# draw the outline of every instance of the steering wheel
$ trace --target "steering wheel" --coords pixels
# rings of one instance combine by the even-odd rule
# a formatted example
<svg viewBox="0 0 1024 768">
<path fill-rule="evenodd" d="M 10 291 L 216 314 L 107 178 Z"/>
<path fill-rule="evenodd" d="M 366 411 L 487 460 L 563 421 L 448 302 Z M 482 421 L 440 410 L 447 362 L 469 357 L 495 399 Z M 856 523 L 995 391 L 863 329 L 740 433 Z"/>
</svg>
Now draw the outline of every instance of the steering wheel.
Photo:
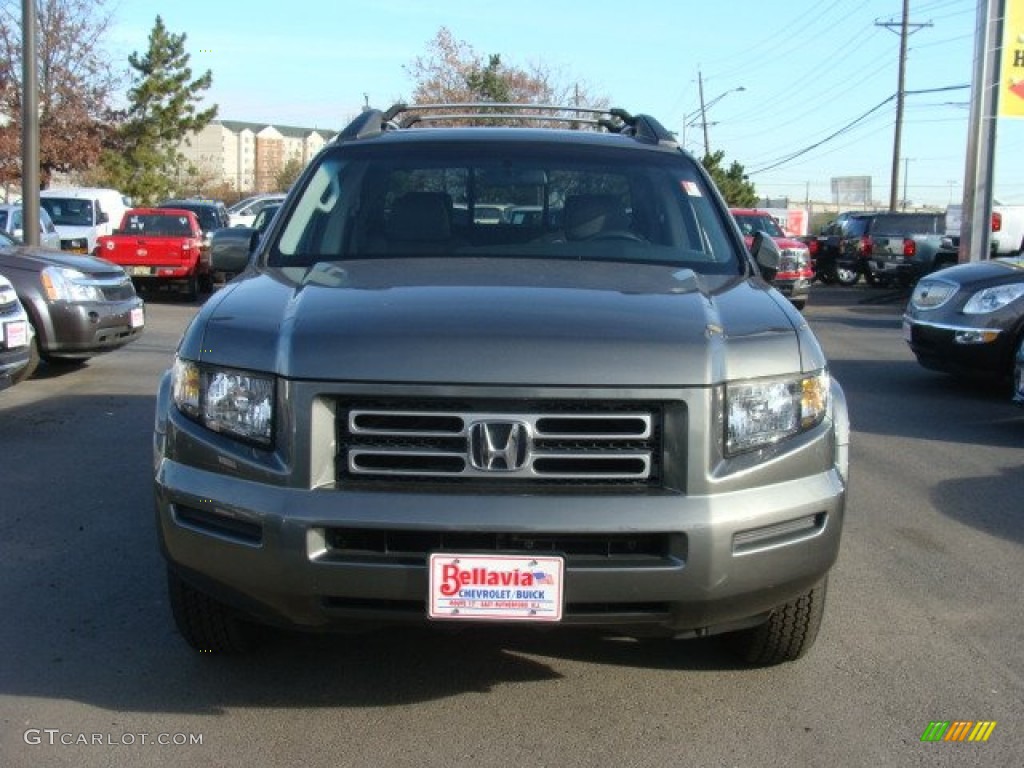
<svg viewBox="0 0 1024 768">
<path fill-rule="evenodd" d="M 591 241 L 606 240 L 625 240 L 637 242 L 647 242 L 646 238 L 630 230 L 616 230 L 618 229 L 600 232 L 586 239 Z"/>
</svg>

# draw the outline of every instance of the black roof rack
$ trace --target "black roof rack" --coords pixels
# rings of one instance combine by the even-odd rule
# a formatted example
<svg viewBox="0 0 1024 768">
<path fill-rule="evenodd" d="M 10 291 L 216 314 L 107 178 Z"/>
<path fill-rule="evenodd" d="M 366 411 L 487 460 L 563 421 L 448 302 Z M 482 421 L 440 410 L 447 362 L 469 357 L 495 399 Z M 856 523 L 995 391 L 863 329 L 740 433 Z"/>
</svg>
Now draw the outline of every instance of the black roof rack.
<svg viewBox="0 0 1024 768">
<path fill-rule="evenodd" d="M 408 129 L 417 124 L 460 121 L 489 121 L 502 122 L 528 120 L 590 126 L 603 129 L 611 133 L 632 136 L 642 142 L 678 147 L 677 139 L 653 117 L 641 114 L 633 115 L 621 108 L 608 109 L 588 107 L 488 102 L 471 103 L 394 105 L 385 111 L 370 109 L 363 112 L 338 134 L 334 142 L 343 142 L 367 138 L 389 131 Z"/>
</svg>

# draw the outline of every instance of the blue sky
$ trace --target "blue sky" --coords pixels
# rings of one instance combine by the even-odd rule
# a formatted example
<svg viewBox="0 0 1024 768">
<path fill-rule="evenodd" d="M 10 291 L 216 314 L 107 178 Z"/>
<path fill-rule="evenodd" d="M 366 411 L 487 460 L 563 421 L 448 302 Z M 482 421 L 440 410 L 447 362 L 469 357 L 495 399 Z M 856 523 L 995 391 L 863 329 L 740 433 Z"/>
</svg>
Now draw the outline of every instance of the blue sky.
<svg viewBox="0 0 1024 768">
<path fill-rule="evenodd" d="M 116 61 L 125 61 L 132 51 L 143 51 L 158 12 L 172 32 L 186 32 L 194 70 L 214 72 L 208 102 L 218 104 L 221 118 L 333 129 L 342 127 L 360 108 L 366 95 L 373 106 L 384 107 L 410 96 L 414 84 L 404 68 L 425 52 L 441 26 L 482 54 L 500 54 L 504 62 L 525 67 L 539 62 L 563 82 L 580 82 L 618 106 L 655 116 L 695 151 L 704 149 L 699 114 L 698 71 L 704 81 L 710 147 L 743 164 L 763 196 L 829 200 L 832 176 L 872 176 L 874 199 L 888 202 L 895 116 L 895 99 L 840 135 L 794 160 L 775 165 L 788 156 L 822 141 L 896 93 L 899 35 L 875 22 L 898 22 L 901 0 L 789 0 L 772 4 L 757 1 L 625 0 L 514 0 L 309 0 L 233 3 L 198 0 L 108 0 L 113 17 L 106 42 Z M 941 205 L 961 200 L 970 88 L 907 96 L 900 167 L 909 200 Z M 907 91 L 969 86 L 973 72 L 975 0 L 912 0 L 910 21 L 924 25 L 910 37 L 906 81 Z M 1024 120 L 1003 120 L 997 127 L 995 196 L 1005 202 L 1024 202 Z"/>
</svg>

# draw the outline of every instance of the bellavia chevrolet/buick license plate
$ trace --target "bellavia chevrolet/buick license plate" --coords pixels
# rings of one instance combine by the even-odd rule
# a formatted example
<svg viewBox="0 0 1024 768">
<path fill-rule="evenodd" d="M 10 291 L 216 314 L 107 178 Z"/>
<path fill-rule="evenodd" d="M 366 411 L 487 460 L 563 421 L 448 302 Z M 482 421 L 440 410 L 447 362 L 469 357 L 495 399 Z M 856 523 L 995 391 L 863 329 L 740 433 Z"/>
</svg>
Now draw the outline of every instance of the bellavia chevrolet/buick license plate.
<svg viewBox="0 0 1024 768">
<path fill-rule="evenodd" d="M 564 558 L 555 556 L 481 555 L 449 553 L 432 553 L 429 564 L 429 600 L 428 615 L 432 619 L 476 621 L 511 621 L 556 622 L 561 620 L 563 607 Z"/>
</svg>

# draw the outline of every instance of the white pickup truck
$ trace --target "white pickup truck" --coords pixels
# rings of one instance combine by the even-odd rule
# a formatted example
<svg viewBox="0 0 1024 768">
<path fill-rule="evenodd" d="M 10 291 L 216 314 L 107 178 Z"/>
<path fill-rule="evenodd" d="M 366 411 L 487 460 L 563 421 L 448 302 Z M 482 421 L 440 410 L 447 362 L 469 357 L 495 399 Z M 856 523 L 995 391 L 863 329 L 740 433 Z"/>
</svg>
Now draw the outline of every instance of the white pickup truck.
<svg viewBox="0 0 1024 768">
<path fill-rule="evenodd" d="M 993 206 L 991 232 L 991 251 L 993 256 L 1005 256 L 1024 251 L 1024 205 L 1004 205 L 996 202 Z M 962 215 L 962 205 L 949 205 L 946 210 L 946 235 L 953 240 L 954 247 L 959 247 L 959 239 Z"/>
</svg>

